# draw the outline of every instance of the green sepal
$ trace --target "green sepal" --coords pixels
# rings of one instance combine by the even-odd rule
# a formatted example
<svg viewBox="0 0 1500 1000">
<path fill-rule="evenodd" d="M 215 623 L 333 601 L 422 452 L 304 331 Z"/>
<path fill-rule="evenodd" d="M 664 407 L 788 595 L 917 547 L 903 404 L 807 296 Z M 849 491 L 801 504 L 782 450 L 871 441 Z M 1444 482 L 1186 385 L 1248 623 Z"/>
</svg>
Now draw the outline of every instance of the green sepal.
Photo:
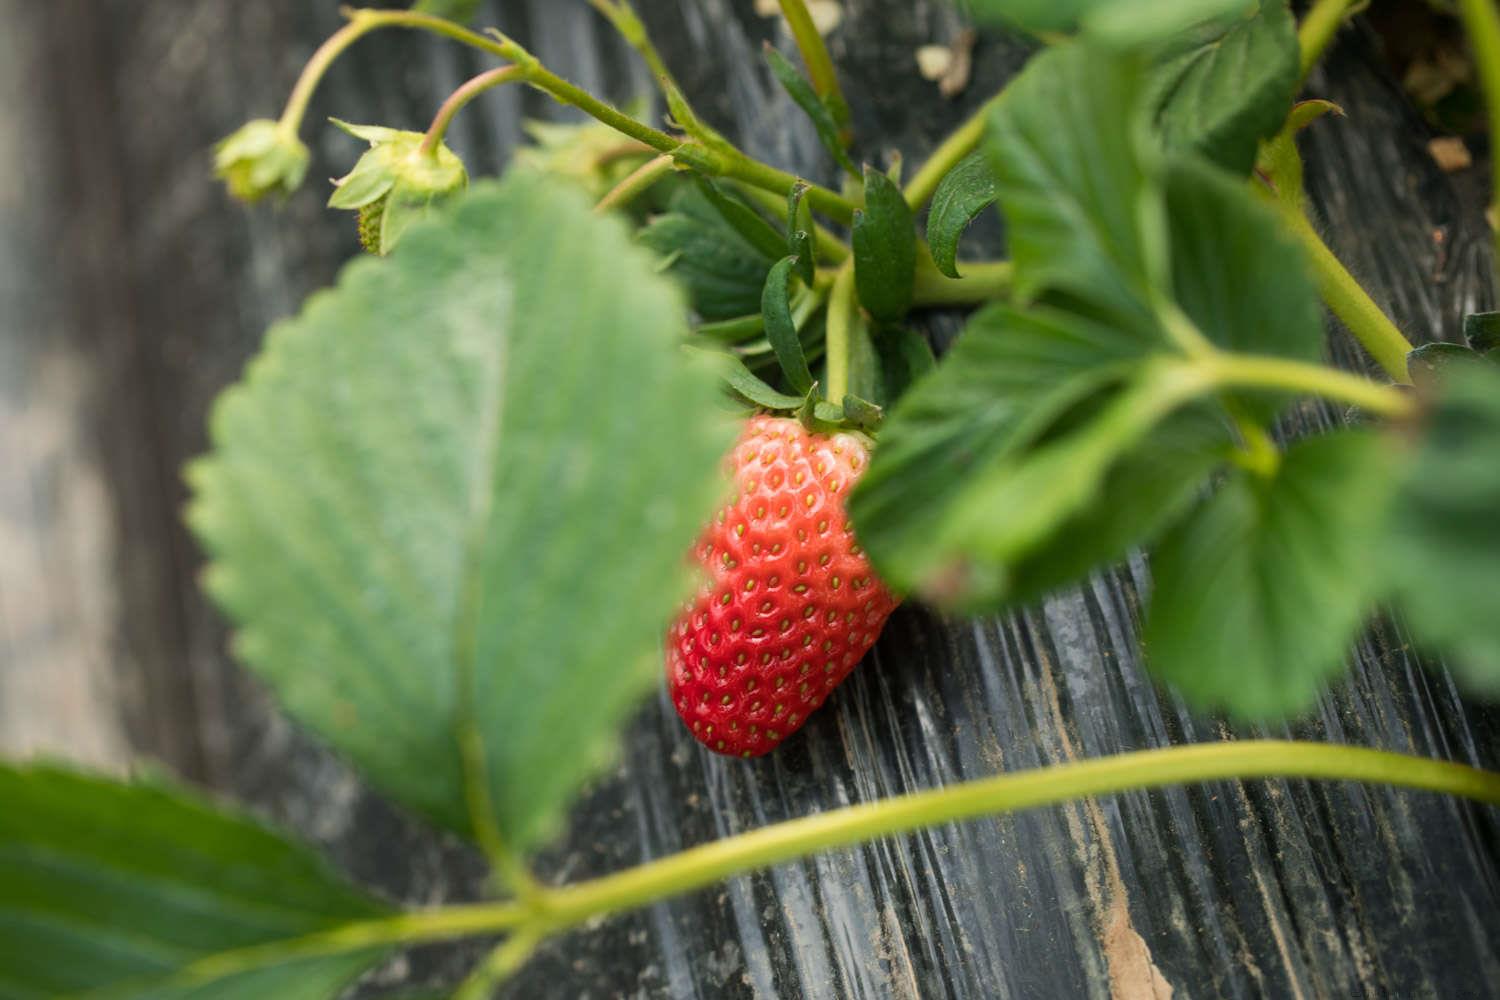
<svg viewBox="0 0 1500 1000">
<path fill-rule="evenodd" d="M 903 317 L 911 306 L 916 260 L 916 242 L 912 212 L 899 188 L 884 174 L 867 165 L 864 172 L 865 190 L 865 207 L 854 214 L 852 238 L 856 290 L 861 303 L 876 320 L 895 321 Z"/>
<path fill-rule="evenodd" d="M 808 393 L 813 382 L 790 306 L 790 285 L 797 258 L 788 255 L 773 265 L 767 277 L 762 296 L 762 312 L 767 336 L 789 385 L 798 393 Z"/>
<path fill-rule="evenodd" d="M 926 230 L 934 264 L 944 275 L 955 279 L 960 277 L 956 264 L 957 246 L 964 231 L 978 214 L 998 199 L 998 189 L 993 171 L 984 152 L 977 151 L 965 157 L 944 176 L 933 195 Z"/>
<path fill-rule="evenodd" d="M 872 431 L 879 427 L 884 417 L 883 408 L 873 403 L 852 394 L 846 394 L 842 402 L 842 411 L 845 421 L 863 430 Z"/>
<path fill-rule="evenodd" d="M 809 183 L 799 178 L 788 192 L 787 233 L 787 251 L 798 259 L 798 274 L 806 285 L 811 286 L 815 278 L 815 259 L 814 246 L 809 231 L 813 225 L 810 214 L 803 206 L 804 197 L 809 188 Z"/>
<path fill-rule="evenodd" d="M 803 407 L 806 397 L 782 393 L 757 376 L 738 358 L 731 355 L 724 355 L 722 377 L 727 387 L 733 394 L 747 402 L 771 411 L 796 412 Z"/>
</svg>

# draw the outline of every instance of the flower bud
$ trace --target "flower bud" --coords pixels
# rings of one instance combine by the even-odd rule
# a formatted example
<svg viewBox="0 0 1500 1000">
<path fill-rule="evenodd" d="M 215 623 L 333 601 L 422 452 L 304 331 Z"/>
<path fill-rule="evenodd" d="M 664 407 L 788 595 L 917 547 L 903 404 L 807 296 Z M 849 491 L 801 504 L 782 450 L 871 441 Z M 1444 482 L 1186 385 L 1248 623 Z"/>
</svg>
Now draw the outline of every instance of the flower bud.
<svg viewBox="0 0 1500 1000">
<path fill-rule="evenodd" d="M 335 120 L 335 124 L 346 132 L 370 143 L 370 148 L 347 175 L 335 181 L 335 189 L 328 203 L 330 207 L 355 210 L 359 213 L 360 243 L 372 253 L 389 254 L 407 228 L 430 212 L 438 203 L 467 186 L 467 174 L 461 160 L 443 143 L 430 151 L 422 149 L 424 134 L 376 126 L 358 126 Z"/>
<path fill-rule="evenodd" d="M 307 148 L 297 137 L 295 131 L 269 119 L 258 119 L 249 122 L 218 143 L 215 148 L 215 174 L 224 180 L 231 194 L 241 201 L 255 202 L 270 194 L 287 195 L 300 186 L 310 160 Z"/>
</svg>

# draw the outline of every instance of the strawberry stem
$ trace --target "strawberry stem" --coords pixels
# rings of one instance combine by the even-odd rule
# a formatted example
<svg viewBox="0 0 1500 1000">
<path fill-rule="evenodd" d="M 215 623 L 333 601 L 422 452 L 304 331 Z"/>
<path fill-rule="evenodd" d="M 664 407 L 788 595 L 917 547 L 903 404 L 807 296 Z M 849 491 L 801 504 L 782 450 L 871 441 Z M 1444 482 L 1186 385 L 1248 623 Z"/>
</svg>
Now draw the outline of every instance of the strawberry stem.
<svg viewBox="0 0 1500 1000">
<path fill-rule="evenodd" d="M 689 849 L 617 873 L 560 888 L 538 888 L 528 900 L 454 905 L 350 924 L 294 940 L 255 946 L 201 960 L 183 971 L 189 981 L 209 981 L 297 958 L 340 954 L 385 945 L 403 945 L 501 933 L 512 935 L 485 962 L 480 982 L 513 970 L 544 937 L 600 916 L 660 901 L 740 875 L 818 852 L 942 824 L 1124 792 L 1214 781 L 1299 778 L 1381 784 L 1452 795 L 1500 807 L 1500 774 L 1459 763 L 1366 748 L 1303 741 L 1248 740 L 1137 751 L 1037 768 L 847 807 L 784 822 Z"/>
<path fill-rule="evenodd" d="M 419 147 L 419 152 L 435 156 L 444 139 L 447 129 L 459 111 L 481 93 L 505 83 L 524 79 L 524 67 L 516 65 L 508 65 L 490 70 L 473 77 L 458 88 L 446 99 L 436 114 Z"/>
</svg>

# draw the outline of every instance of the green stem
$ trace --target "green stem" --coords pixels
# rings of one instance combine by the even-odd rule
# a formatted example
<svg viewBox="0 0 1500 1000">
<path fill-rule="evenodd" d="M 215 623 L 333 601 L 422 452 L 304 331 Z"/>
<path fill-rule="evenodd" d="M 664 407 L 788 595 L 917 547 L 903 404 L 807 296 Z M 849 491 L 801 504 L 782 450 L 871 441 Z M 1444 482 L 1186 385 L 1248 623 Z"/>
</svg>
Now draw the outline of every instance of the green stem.
<svg viewBox="0 0 1500 1000">
<path fill-rule="evenodd" d="M 494 948 L 452 995 L 452 1000 L 489 1000 L 497 986 L 522 966 L 545 936 L 542 934 L 522 929 Z"/>
<path fill-rule="evenodd" d="M 1493 0 L 1460 0 L 1460 12 L 1465 25 L 1486 104 L 1492 143 L 1500 139 L 1500 11 Z M 1495 229 L 1496 251 L 1496 265 L 1500 267 L 1500 156 L 1491 151 L 1492 185 L 1490 208 L 1491 224 Z"/>
<path fill-rule="evenodd" d="M 780 0 L 780 7 L 801 54 L 814 90 L 824 101 L 840 130 L 841 141 L 847 146 L 850 138 L 849 125 L 849 106 L 843 95 L 829 52 L 803 0 Z"/>
<path fill-rule="evenodd" d="M 526 82 L 564 104 L 576 107 L 614 129 L 651 147 L 659 152 L 672 153 L 682 144 L 679 139 L 643 123 L 596 98 L 585 90 L 536 63 L 527 72 Z"/>
<path fill-rule="evenodd" d="M 675 168 L 675 161 L 671 155 L 663 154 L 646 162 L 622 180 L 596 203 L 594 210 L 596 214 L 603 214 L 611 210 L 628 204 Z"/>
<path fill-rule="evenodd" d="M 1249 387 L 1275 389 L 1312 394 L 1356 405 L 1376 414 L 1398 419 L 1412 416 L 1418 408 L 1413 399 L 1395 387 L 1376 383 L 1364 377 L 1326 366 L 1294 361 L 1277 357 L 1223 352 L 1216 352 L 1210 356 L 1194 359 L 1190 364 L 1202 367 L 1212 382 L 1221 387 Z"/>
<path fill-rule="evenodd" d="M 689 166 L 711 173 L 736 179 L 785 196 L 797 181 L 795 176 L 754 160 L 736 148 L 720 141 L 711 147 L 706 145 L 690 152 L 680 140 L 635 120 L 546 69 L 527 53 L 530 63 L 526 81 L 563 103 L 579 108 L 593 117 L 663 153 L 672 153 Z M 832 190 L 818 185 L 810 185 L 806 197 L 811 205 L 836 220 L 846 223 L 852 222 L 855 205 Z"/>
<path fill-rule="evenodd" d="M 481 93 L 505 83 L 524 78 L 524 71 L 521 66 L 508 65 L 490 70 L 473 77 L 454 91 L 444 102 L 436 114 L 419 147 L 421 152 L 436 156 L 451 122 L 460 110 Z"/>
<path fill-rule="evenodd" d="M 331 64 L 358 39 L 372 31 L 387 27 L 427 30 L 462 42 L 510 61 L 514 61 L 513 49 L 445 19 L 407 10 L 381 11 L 360 9 L 351 12 L 347 24 L 332 35 L 318 48 L 305 66 L 289 97 L 280 119 L 281 124 L 294 133 L 299 129 L 312 95 Z"/>
<path fill-rule="evenodd" d="M 1344 324 L 1393 381 L 1404 383 L 1409 381 L 1406 358 L 1412 346 L 1353 276 L 1346 269 L 1323 240 L 1304 213 L 1297 211 L 1282 213 L 1293 233 L 1307 250 L 1319 291 L 1325 303 Z"/>
<path fill-rule="evenodd" d="M 1299 778 L 1366 782 L 1449 794 L 1500 807 L 1500 774 L 1446 761 L 1364 748 L 1298 741 L 1252 740 L 1160 748 L 1038 768 L 838 809 L 777 824 L 697 847 L 614 874 L 559 889 L 541 889 L 528 906 L 507 902 L 456 905 L 353 924 L 296 940 L 256 946 L 199 960 L 174 978 L 173 986 L 201 984 L 292 959 L 342 953 L 393 944 L 410 944 L 515 931 L 502 948 L 517 954 L 542 937 L 594 917 L 689 892 L 734 876 L 822 851 L 941 824 L 1087 798 L 1172 785 L 1261 778 Z"/>
<path fill-rule="evenodd" d="M 468 904 L 412 912 L 351 924 L 288 941 L 276 941 L 212 955 L 193 962 L 175 974 L 167 985 L 186 991 L 261 968 L 293 961 L 401 944 L 407 945 L 502 932 L 533 919 L 536 911 L 510 901 L 494 903 Z"/>
<path fill-rule="evenodd" d="M 925 255 L 920 255 L 913 288 L 913 306 L 959 306 L 979 304 L 1009 294 L 1012 280 L 1012 266 L 1010 261 L 991 261 L 961 262 L 962 277 L 958 279 L 949 278 L 937 270 Z"/>
<path fill-rule="evenodd" d="M 1315 0 L 1298 25 L 1298 37 L 1300 52 L 1300 69 L 1299 82 L 1305 80 L 1310 71 L 1326 50 L 1357 0 Z"/>
<path fill-rule="evenodd" d="M 718 882 L 727 877 L 787 861 L 815 852 L 940 824 L 1089 797 L 1184 783 L 1276 777 L 1346 780 L 1395 785 L 1457 795 L 1500 806 L 1500 775 L 1455 763 L 1362 748 L 1290 741 L 1255 740 L 1142 751 L 1030 770 L 831 811 L 778 824 L 701 846 L 613 875 L 549 892 L 541 918 L 551 932 L 601 914 L 645 904 Z"/>
<path fill-rule="evenodd" d="M 662 85 L 663 94 L 680 89 L 633 7 L 627 0 L 589 0 L 590 4 L 608 20 L 618 33 L 643 59 L 656 82 Z"/>
<path fill-rule="evenodd" d="M 920 209 L 932 196 L 942 179 L 962 159 L 977 148 L 983 136 L 989 114 L 1004 94 L 1003 90 L 984 103 L 976 112 L 945 139 L 933 152 L 907 183 L 904 193 L 907 201 L 914 211 Z"/>
<path fill-rule="evenodd" d="M 786 196 L 798 181 L 796 176 L 756 161 L 735 150 L 724 169 L 723 174 L 760 188 Z M 810 205 L 836 221 L 846 224 L 852 223 L 855 204 L 832 190 L 816 184 L 809 184 L 805 198 Z"/>
<path fill-rule="evenodd" d="M 689 166 L 742 181 L 785 196 L 797 180 L 794 176 L 754 160 L 733 146 L 694 150 L 675 137 L 632 118 L 546 68 L 521 45 L 503 36 L 488 38 L 445 19 L 403 10 L 359 10 L 350 13 L 350 23 L 332 36 L 314 53 L 294 88 L 280 122 L 294 131 L 299 127 L 314 88 L 330 64 L 359 37 L 378 28 L 395 27 L 427 30 L 456 40 L 517 65 L 519 79 L 661 153 L 673 153 Z M 811 185 L 807 197 L 810 204 L 828 216 L 846 224 L 851 222 L 856 205 L 825 186 Z"/>
<path fill-rule="evenodd" d="M 829 296 L 825 330 L 826 374 L 826 398 L 832 401 L 842 401 L 849 390 L 850 349 L 853 324 L 855 320 L 855 289 L 852 256 L 842 264 L 834 278 Z"/>
<path fill-rule="evenodd" d="M 816 252 L 821 259 L 837 264 L 849 257 L 851 251 L 848 246 L 827 228 L 814 221 L 812 233 Z M 786 203 L 784 198 L 778 198 L 771 192 L 740 180 L 738 187 L 746 195 L 757 202 L 774 217 L 780 217 L 786 213 Z"/>
</svg>

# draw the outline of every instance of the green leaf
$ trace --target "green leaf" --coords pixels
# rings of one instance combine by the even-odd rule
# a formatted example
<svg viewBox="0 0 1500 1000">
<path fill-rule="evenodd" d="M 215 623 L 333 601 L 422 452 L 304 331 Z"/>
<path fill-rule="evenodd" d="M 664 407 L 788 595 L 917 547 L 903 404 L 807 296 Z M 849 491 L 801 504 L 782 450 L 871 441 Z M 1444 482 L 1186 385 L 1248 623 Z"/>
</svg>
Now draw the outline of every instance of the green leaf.
<svg viewBox="0 0 1500 1000">
<path fill-rule="evenodd" d="M 191 794 L 158 781 L 125 784 L 46 764 L 0 765 L 0 972 L 0 997 L 34 998 L 82 995 L 109 1000 L 257 1000 L 333 1000 L 354 977 L 383 959 L 386 947 L 298 956 L 291 946 L 307 937 L 390 914 L 390 909 L 352 887 L 310 851 L 246 817 L 218 810 Z"/>
<path fill-rule="evenodd" d="M 883 411 L 880 406 L 851 394 L 846 394 L 842 402 L 843 415 L 846 421 L 864 430 L 874 430 L 878 428 L 883 419 Z"/>
<path fill-rule="evenodd" d="M 731 390 L 745 400 L 757 406 L 772 410 L 796 411 L 804 405 L 805 397 L 781 393 L 755 375 L 738 358 L 728 357 L 721 362 L 724 367 L 724 380 Z"/>
<path fill-rule="evenodd" d="M 1167 148 L 1198 153 L 1238 176 L 1249 176 L 1259 141 L 1277 133 L 1288 116 L 1299 78 L 1299 50 L 1295 24 L 1285 0 L 1264 0 L 1252 15 L 1215 21 L 1166 41 L 1153 55 L 1147 101 Z"/>
<path fill-rule="evenodd" d="M 809 209 L 804 207 L 804 197 L 810 186 L 799 178 L 788 192 L 787 234 L 787 253 L 797 258 L 799 276 L 806 285 L 811 286 L 815 278 L 815 248 L 810 233 L 814 224 Z"/>
<path fill-rule="evenodd" d="M 811 388 L 812 380 L 790 304 L 790 285 L 797 258 L 788 256 L 773 266 L 767 278 L 762 297 L 762 313 L 766 334 L 789 385 L 798 395 L 805 395 Z"/>
<path fill-rule="evenodd" d="M 719 490 L 718 464 L 734 433 L 720 409 L 716 375 L 679 351 L 684 304 L 630 240 L 621 219 L 593 217 L 582 194 L 563 183 L 527 172 L 476 187 L 437 223 L 415 227 L 391 259 L 353 263 L 334 291 L 313 297 L 301 316 L 274 329 L 243 382 L 221 397 L 211 423 L 212 454 L 192 467 L 190 523 L 212 558 L 207 588 L 239 626 L 234 648 L 276 691 L 292 713 L 359 764 L 385 792 L 454 830 L 486 834 L 491 826 L 517 851 L 547 836 L 574 791 L 614 750 L 614 728 L 659 675 L 659 636 L 686 583 L 681 559 Z M 477 760 L 460 756 L 460 739 L 478 744 Z"/>
<path fill-rule="evenodd" d="M 998 192 L 993 171 L 984 153 L 977 151 L 966 157 L 944 176 L 933 195 L 926 231 L 934 263 L 942 273 L 952 278 L 960 277 L 956 264 L 957 245 L 964 231 L 980 211 L 997 201 Z"/>
<path fill-rule="evenodd" d="M 732 319 L 758 311 L 767 274 L 777 258 L 758 249 L 731 226 L 697 185 L 683 185 L 673 198 L 671 211 L 650 221 L 637 235 L 640 242 L 663 256 L 666 271 L 686 288 L 695 311 L 706 320 Z"/>
<path fill-rule="evenodd" d="M 1471 364 L 1481 359 L 1479 353 L 1467 346 L 1442 342 L 1432 342 L 1418 346 L 1408 353 L 1406 359 L 1411 382 L 1421 389 L 1440 387 L 1453 366 Z"/>
<path fill-rule="evenodd" d="M 890 394 L 885 379 L 883 360 L 875 345 L 876 331 L 872 331 L 862 316 L 855 315 L 848 334 L 849 346 L 849 392 L 883 407 L 890 401 Z"/>
<path fill-rule="evenodd" d="M 861 303 L 877 320 L 892 321 L 901 319 L 910 308 L 915 271 L 916 247 L 912 213 L 899 188 L 887 176 L 867 166 L 865 172 L 865 207 L 854 214 L 852 237 L 856 290 Z"/>
<path fill-rule="evenodd" d="M 474 19 L 483 0 L 418 0 L 411 8 L 417 12 L 448 19 L 460 23 L 469 23 Z"/>
<path fill-rule="evenodd" d="M 1309 708 L 1323 684 L 1340 671 L 1348 644 L 1378 596 L 1377 557 L 1394 472 L 1390 445 L 1373 432 L 1350 430 L 1331 433 L 1290 445 L 1269 482 L 1237 469 L 1218 491 L 1174 528 L 1152 554 L 1153 591 L 1143 637 L 1149 668 L 1199 707 L 1222 709 L 1239 718 L 1280 718 Z"/>
<path fill-rule="evenodd" d="M 693 339 L 705 338 L 726 344 L 736 344 L 753 339 L 764 332 L 764 319 L 758 311 L 751 315 L 699 325 L 693 329 Z"/>
<path fill-rule="evenodd" d="M 1165 270 L 1165 235 L 1143 230 L 1143 222 L 1161 219 L 1160 194 L 1140 163 L 1139 147 L 1146 134 L 1140 99 L 1141 76 L 1138 61 L 1068 43 L 1038 54 L 1009 86 L 991 116 L 985 147 L 995 174 L 1014 270 L 1014 296 L 1022 303 L 1037 299 L 1046 291 L 1059 291 L 1131 325 L 1155 327 L 1147 290 Z"/>
<path fill-rule="evenodd" d="M 1181 309 L 1213 344 L 1228 351 L 1267 354 L 1316 363 L 1322 354 L 1323 329 L 1318 296 L 1302 249 L 1283 229 L 1272 208 L 1256 198 L 1244 184 L 1192 157 L 1170 157 L 1164 173 L 1172 259 L 1171 292 Z"/>
<path fill-rule="evenodd" d="M 932 349 L 924 336 L 904 326 L 888 326 L 875 332 L 872 341 L 878 359 L 886 404 L 899 399 L 911 385 L 934 369 L 936 362 Z"/>
<path fill-rule="evenodd" d="M 1477 352 L 1484 354 L 1500 348 L 1500 312 L 1481 312 L 1468 314 L 1464 317 L 1463 332 L 1466 340 L 1470 347 Z"/>
<path fill-rule="evenodd" d="M 1137 44 L 1170 35 L 1201 22 L 1247 9 L 1253 0 L 963 0 L 976 18 L 1004 21 L 1031 32 L 1055 32 L 1082 29 L 1104 40 L 1123 45 Z"/>
<path fill-rule="evenodd" d="M 815 92 L 812 86 L 780 52 L 768 42 L 763 47 L 764 55 L 774 76 L 792 99 L 811 121 L 822 143 L 840 166 L 852 176 L 859 176 L 859 172 L 845 150 L 839 134 L 840 130 L 832 111 Z"/>
<path fill-rule="evenodd" d="M 851 517 L 884 578 L 899 589 L 920 588 L 954 553 L 936 548 L 937 539 L 947 536 L 956 509 L 978 477 L 1028 448 L 1068 410 L 1132 371 L 1155 344 L 1152 339 L 1128 327 L 1093 321 L 1043 305 L 1024 310 L 997 303 L 976 314 L 942 364 L 904 395 L 889 414 L 870 467 L 849 500 Z M 1001 509 L 990 512 L 995 519 L 1007 519 L 1011 512 Z"/>
<path fill-rule="evenodd" d="M 776 259 L 784 253 L 785 239 L 760 213 L 734 196 L 726 192 L 709 179 L 696 176 L 692 179 L 703 197 L 725 221 L 748 243 L 768 258 Z"/>
<path fill-rule="evenodd" d="M 1149 544 L 1180 517 L 1201 490 L 1205 478 L 1224 461 L 1231 444 L 1222 414 L 1210 405 L 1200 404 L 1172 414 L 1154 428 L 1147 443 L 1121 455 L 1109 469 L 1095 497 L 1062 522 L 1047 541 L 1008 565 L 1007 602 L 1013 604 L 1031 603 L 1058 589 L 1083 579 L 1091 570 L 1121 562 L 1131 549 Z"/>
<path fill-rule="evenodd" d="M 1029 450 L 976 472 L 957 494 L 934 541 L 923 588 L 945 603 L 977 609 L 1013 598 L 1015 566 L 1032 557 L 1056 537 L 1062 525 L 1108 499 L 1102 491 L 1121 459 L 1145 444 L 1156 425 L 1203 389 L 1182 365 L 1154 365 L 1141 368 L 1116 391 L 1104 393 L 1089 401 L 1087 420 L 1063 422 L 1063 431 L 1048 435 Z"/>
<path fill-rule="evenodd" d="M 1500 584 L 1496 581 L 1500 559 L 1500 366 L 1478 361 L 1446 367 L 1437 399 L 1428 416 L 1414 457 L 1403 476 L 1384 550 L 1387 571 L 1399 605 L 1410 621 L 1420 643 L 1444 653 L 1457 676 L 1475 691 L 1500 697 Z"/>
<path fill-rule="evenodd" d="M 1150 540 L 1171 524 L 1231 447 L 1224 408 L 1201 399 L 1211 388 L 1197 359 L 1215 348 L 1312 360 L 1319 354 L 1323 328 L 1299 249 L 1282 236 L 1276 218 L 1241 183 L 1190 155 L 1153 152 L 1142 116 L 1140 60 L 1129 54 L 1071 44 L 1054 47 L 1035 59 L 996 106 L 987 142 L 1012 251 L 1017 294 L 1028 309 L 1004 307 L 981 314 L 933 375 L 919 383 L 891 413 L 870 470 L 851 500 L 851 513 L 881 574 L 899 589 L 914 589 L 941 603 L 975 609 L 1034 598 Z M 1271 418 L 1280 399 L 1248 395 L 1228 401 L 1241 419 Z"/>
</svg>

